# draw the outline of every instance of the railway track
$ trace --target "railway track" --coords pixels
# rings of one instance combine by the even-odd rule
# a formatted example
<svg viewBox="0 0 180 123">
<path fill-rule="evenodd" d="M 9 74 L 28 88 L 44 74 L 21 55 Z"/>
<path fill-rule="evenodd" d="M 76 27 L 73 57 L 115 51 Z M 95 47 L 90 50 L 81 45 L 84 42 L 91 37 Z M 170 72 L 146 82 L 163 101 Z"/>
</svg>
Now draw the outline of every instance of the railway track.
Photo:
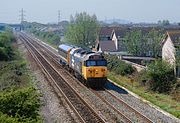
<svg viewBox="0 0 180 123">
<path fill-rule="evenodd" d="M 126 107 L 135 112 L 135 114 L 139 115 L 139 117 L 140 117 L 145 121 L 148 123 L 152 123 L 154 122 L 147 117 L 141 113 L 137 110 L 132 107 L 124 101 L 123 100 L 119 98 L 111 92 L 105 88 L 104 89 L 107 93 L 113 97 L 120 103 L 124 104 Z"/>
<path fill-rule="evenodd" d="M 140 123 L 141 122 L 152 123 L 154 122 L 147 117 L 132 107 L 121 99 L 116 96 L 111 92 L 108 90 L 104 88 L 102 91 L 95 90 L 91 90 L 94 94 L 98 96 L 102 100 L 116 112 L 124 117 L 129 121 L 127 122 L 136 122 Z M 117 109 L 119 108 L 116 108 L 122 106 L 120 107 L 124 107 L 125 111 L 124 112 L 121 108 Z M 111 102 L 112 101 L 117 104 L 116 105 L 115 107 Z M 102 94 L 105 93 L 107 94 Z M 119 104 L 120 106 L 118 106 Z M 132 113 L 129 113 L 130 112 Z"/>
<path fill-rule="evenodd" d="M 81 96 L 77 93 L 73 87 L 66 82 L 67 80 L 64 79 L 59 73 L 49 62 L 42 54 L 42 53 L 39 52 L 36 47 L 32 44 L 30 39 L 21 34 L 20 37 L 23 42 L 24 40 L 25 45 L 30 52 L 36 59 L 42 68 L 46 73 L 53 81 L 53 82 L 62 94 L 72 109 L 76 114 L 79 118 L 81 122 L 89 122 L 96 123 L 94 122 L 103 123 L 105 122 L 96 112 L 87 102 L 83 100 Z"/>
<path fill-rule="evenodd" d="M 152 121 L 147 117 L 142 114 L 133 108 L 122 100 L 118 98 L 112 93 L 109 91 L 105 89 L 104 88 L 104 92 L 108 94 L 110 96 L 115 100 L 116 100 L 117 103 L 122 105 L 125 106 L 125 109 L 130 111 L 132 113 L 128 113 L 132 115 L 128 115 L 122 111 L 118 109 L 113 105 L 102 95 L 97 91 L 90 89 L 90 91 L 91 91 L 97 96 L 105 103 L 110 107 L 122 117 L 127 121 L 125 122 L 130 122 L 128 123 L 135 122 L 145 122 L 150 123 L 154 122 Z M 53 53 L 53 52 L 48 49 L 45 49 L 47 50 L 43 53 L 45 53 L 46 57 L 48 57 L 51 62 L 55 62 L 53 64 L 53 66 L 60 66 L 58 62 L 57 63 L 57 58 L 58 56 Z M 66 70 L 65 74 L 69 74 Z M 40 46 L 40 45 L 38 46 L 42 48 L 44 46 Z M 81 84 L 81 86 L 85 86 L 83 85 Z"/>
</svg>

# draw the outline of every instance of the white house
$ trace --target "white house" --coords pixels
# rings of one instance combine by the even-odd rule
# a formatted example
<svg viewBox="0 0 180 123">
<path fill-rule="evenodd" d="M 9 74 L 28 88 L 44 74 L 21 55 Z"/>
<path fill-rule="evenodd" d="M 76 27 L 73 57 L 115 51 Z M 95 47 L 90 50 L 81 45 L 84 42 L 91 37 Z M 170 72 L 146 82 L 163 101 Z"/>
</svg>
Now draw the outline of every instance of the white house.
<svg viewBox="0 0 180 123">
<path fill-rule="evenodd" d="M 166 61 L 172 65 L 174 65 L 174 66 L 176 70 L 176 75 L 179 76 L 180 76 L 180 69 L 176 67 L 177 60 L 177 56 L 180 57 L 179 50 L 180 52 L 180 30 L 175 30 L 171 31 L 167 31 L 166 34 L 165 38 L 162 43 L 163 44 L 162 47 L 162 59 Z"/>
</svg>

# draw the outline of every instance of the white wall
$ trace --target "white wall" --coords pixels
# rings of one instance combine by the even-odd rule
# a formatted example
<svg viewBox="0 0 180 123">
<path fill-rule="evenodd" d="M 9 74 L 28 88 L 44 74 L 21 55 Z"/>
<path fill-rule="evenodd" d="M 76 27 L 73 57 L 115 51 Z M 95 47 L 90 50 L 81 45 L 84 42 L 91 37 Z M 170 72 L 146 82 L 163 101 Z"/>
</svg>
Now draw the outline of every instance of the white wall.
<svg viewBox="0 0 180 123">
<path fill-rule="evenodd" d="M 114 32 L 112 39 L 112 41 L 114 41 L 116 48 L 117 51 L 118 49 L 118 40 Z"/>
<path fill-rule="evenodd" d="M 173 65 L 175 65 L 175 49 L 174 45 L 171 40 L 170 37 L 168 37 L 165 42 L 162 48 L 162 59 L 167 61 L 168 62 Z"/>
</svg>

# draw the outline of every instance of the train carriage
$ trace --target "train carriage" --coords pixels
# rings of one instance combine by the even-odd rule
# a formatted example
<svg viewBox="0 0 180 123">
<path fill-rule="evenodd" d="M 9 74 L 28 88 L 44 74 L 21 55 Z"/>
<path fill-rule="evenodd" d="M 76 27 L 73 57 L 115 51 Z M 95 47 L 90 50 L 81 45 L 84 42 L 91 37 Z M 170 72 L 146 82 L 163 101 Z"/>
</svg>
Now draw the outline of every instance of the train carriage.
<svg viewBox="0 0 180 123">
<path fill-rule="evenodd" d="M 73 47 L 69 45 L 61 44 L 60 46 L 59 44 L 58 51 L 58 52 L 60 56 L 60 63 L 64 65 L 69 65 L 70 57 L 70 52 L 72 48 L 73 50 Z"/>
</svg>

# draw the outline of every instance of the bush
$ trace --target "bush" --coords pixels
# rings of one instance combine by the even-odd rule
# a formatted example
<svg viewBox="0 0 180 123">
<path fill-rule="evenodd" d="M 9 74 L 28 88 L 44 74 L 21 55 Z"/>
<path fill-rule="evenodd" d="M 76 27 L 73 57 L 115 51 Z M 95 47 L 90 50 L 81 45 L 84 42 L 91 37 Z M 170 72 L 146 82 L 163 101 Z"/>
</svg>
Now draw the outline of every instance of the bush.
<svg viewBox="0 0 180 123">
<path fill-rule="evenodd" d="M 1 111 L 0 113 L 0 123 L 20 123 L 18 120 L 18 118 L 14 118 L 2 113 Z"/>
<path fill-rule="evenodd" d="M 106 56 L 106 58 L 108 62 L 108 69 L 116 73 L 117 74 L 124 75 L 122 76 L 127 75 L 131 75 L 135 70 L 135 68 L 134 68 L 130 65 L 120 60 L 115 56 Z"/>
<path fill-rule="evenodd" d="M 171 94 L 173 98 L 174 99 L 179 102 L 180 102 L 180 80 L 177 80 L 177 81 L 174 85 L 172 89 Z"/>
<path fill-rule="evenodd" d="M 8 92 L 1 92 L 0 95 L 0 111 L 4 114 L 8 115 L 10 117 L 17 118 L 21 121 L 26 120 L 31 120 L 33 119 L 37 121 L 39 120 L 39 116 L 38 111 L 40 107 L 40 103 L 39 96 L 34 88 L 30 87 L 32 88 L 17 89 L 19 90 L 12 90 Z"/>
<path fill-rule="evenodd" d="M 172 66 L 165 62 L 165 61 L 158 60 L 153 63 L 151 63 L 148 67 L 147 74 L 149 78 L 149 82 L 150 88 L 151 89 L 154 91 L 160 92 L 161 93 L 166 92 L 164 93 L 169 93 L 176 81 L 176 78 L 174 74 L 174 70 Z"/>
<path fill-rule="evenodd" d="M 6 62 L 0 62 L 0 66 L 2 66 L 0 71 L 0 91 L 5 90 L 12 87 L 15 88 L 20 88 L 21 86 L 25 86 L 29 84 L 28 82 L 30 82 L 30 77 L 27 72 L 26 66 L 26 62 L 24 60 L 20 59 L 19 60 L 15 60 Z"/>
<path fill-rule="evenodd" d="M 6 60 L 4 61 L 11 60 L 12 59 L 14 54 L 13 51 L 13 50 L 11 46 L 12 41 L 14 41 L 15 40 L 13 35 L 11 34 L 13 33 L 8 31 L 0 34 L 0 54 L 1 58 L 0 56 L 0 61 Z"/>
</svg>

